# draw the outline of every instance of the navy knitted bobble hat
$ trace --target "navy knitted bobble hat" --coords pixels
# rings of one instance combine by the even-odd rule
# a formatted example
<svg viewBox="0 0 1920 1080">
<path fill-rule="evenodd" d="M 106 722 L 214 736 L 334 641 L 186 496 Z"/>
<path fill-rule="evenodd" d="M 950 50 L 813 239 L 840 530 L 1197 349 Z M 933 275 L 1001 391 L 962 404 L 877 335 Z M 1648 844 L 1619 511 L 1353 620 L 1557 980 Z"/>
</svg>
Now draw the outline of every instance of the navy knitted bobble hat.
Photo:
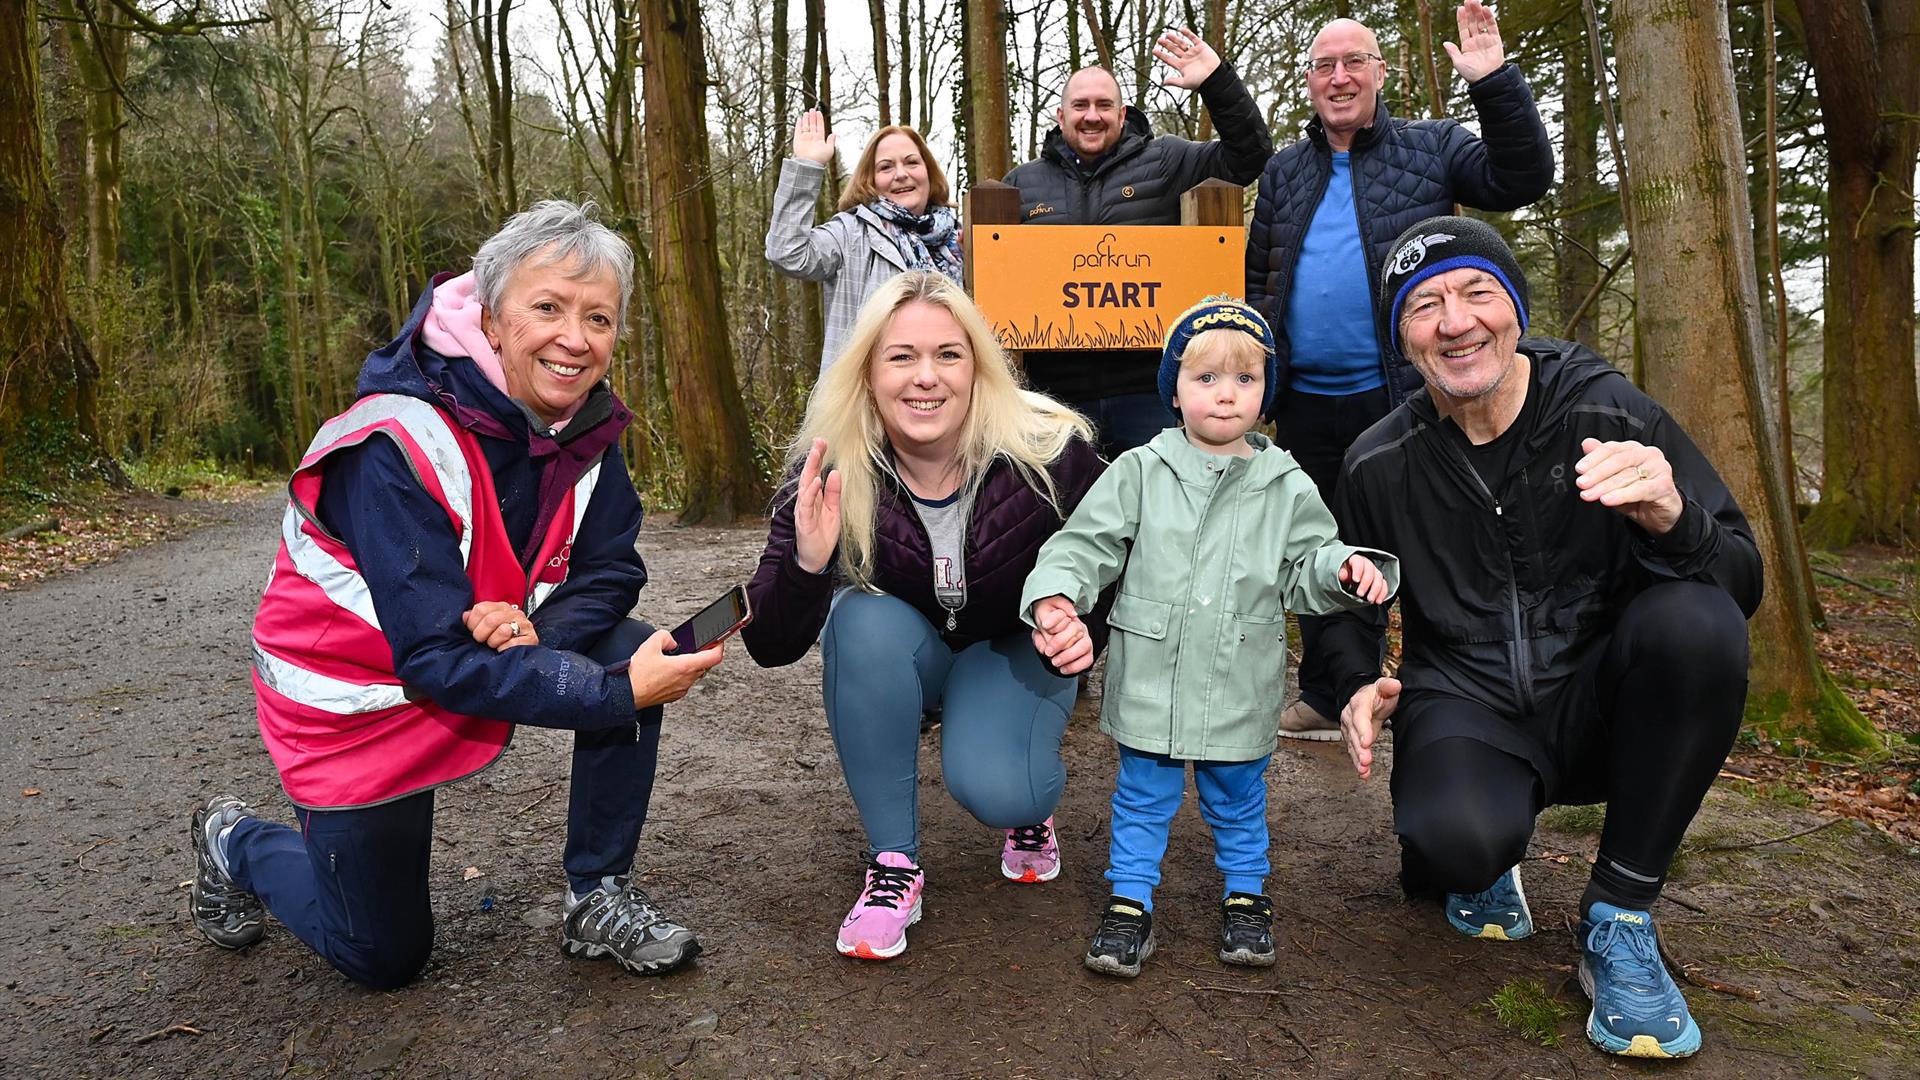
<svg viewBox="0 0 1920 1080">
<path fill-rule="evenodd" d="M 1180 362 L 1192 338 L 1200 332 L 1218 329 L 1238 330 L 1259 341 L 1264 351 L 1264 369 L 1265 381 L 1261 417 L 1271 418 L 1277 392 L 1278 374 L 1274 338 L 1268 323 L 1254 308 L 1242 301 L 1225 295 L 1214 295 L 1201 301 L 1179 315 L 1167 336 L 1158 376 L 1158 390 L 1162 399 L 1177 416 L 1176 389 Z"/>
<path fill-rule="evenodd" d="M 1528 327 L 1528 289 L 1526 279 L 1506 242 L 1494 228 L 1479 220 L 1456 216 L 1436 216 L 1419 222 L 1402 233 L 1394 243 L 1382 271 L 1378 304 L 1383 308 L 1394 351 L 1401 352 L 1400 313 L 1407 296 L 1418 283 L 1448 271 L 1468 267 L 1486 271 L 1499 281 L 1514 303 L 1522 334 Z"/>
</svg>

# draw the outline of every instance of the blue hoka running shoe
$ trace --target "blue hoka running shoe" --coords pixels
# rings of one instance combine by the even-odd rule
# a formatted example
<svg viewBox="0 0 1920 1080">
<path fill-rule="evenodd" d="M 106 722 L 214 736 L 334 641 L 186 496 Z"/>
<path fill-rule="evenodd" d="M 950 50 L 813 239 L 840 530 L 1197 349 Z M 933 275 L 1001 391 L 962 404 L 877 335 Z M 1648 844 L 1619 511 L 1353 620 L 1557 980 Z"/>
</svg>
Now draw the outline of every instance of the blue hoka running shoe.
<svg viewBox="0 0 1920 1080">
<path fill-rule="evenodd" d="M 1512 941 L 1531 936 L 1534 928 L 1520 879 L 1519 865 L 1502 874 L 1487 890 L 1470 894 L 1449 893 L 1446 897 L 1446 914 L 1452 926 L 1467 936 L 1491 940 Z"/>
<path fill-rule="evenodd" d="M 1580 983 L 1593 1003 L 1585 1032 L 1592 1043 L 1606 1052 L 1633 1057 L 1670 1058 L 1690 1056 L 1700 1048 L 1701 1036 L 1686 1003 L 1660 957 L 1654 926 L 1650 914 L 1595 902 L 1581 925 L 1582 954 L 1578 972 Z"/>
</svg>

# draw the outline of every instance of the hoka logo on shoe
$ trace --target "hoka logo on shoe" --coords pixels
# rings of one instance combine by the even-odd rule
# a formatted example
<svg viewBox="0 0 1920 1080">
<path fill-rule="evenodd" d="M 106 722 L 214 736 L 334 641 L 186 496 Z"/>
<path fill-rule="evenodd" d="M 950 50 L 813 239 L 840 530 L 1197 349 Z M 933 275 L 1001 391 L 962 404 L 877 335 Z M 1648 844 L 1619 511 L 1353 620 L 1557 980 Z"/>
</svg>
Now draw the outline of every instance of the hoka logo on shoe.
<svg viewBox="0 0 1920 1080">
<path fill-rule="evenodd" d="M 1638 913 L 1621 911 L 1615 913 L 1614 918 L 1615 922 L 1624 922 L 1634 925 L 1643 926 L 1649 924 L 1646 916 Z"/>
</svg>

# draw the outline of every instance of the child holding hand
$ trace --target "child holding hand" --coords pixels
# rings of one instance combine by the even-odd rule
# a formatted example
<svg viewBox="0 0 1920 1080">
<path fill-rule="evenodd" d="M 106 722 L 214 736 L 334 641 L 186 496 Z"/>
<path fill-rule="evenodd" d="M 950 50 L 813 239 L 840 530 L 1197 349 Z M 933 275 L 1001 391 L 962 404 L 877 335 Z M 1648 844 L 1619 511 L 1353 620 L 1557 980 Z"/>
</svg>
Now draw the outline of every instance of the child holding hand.
<svg viewBox="0 0 1920 1080">
<path fill-rule="evenodd" d="M 1285 611 L 1319 614 L 1388 601 L 1398 587 L 1398 562 L 1392 554 L 1344 545 L 1313 483 L 1291 456 L 1252 430 L 1272 410 L 1278 381 L 1271 329 L 1254 308 L 1220 295 L 1185 311 L 1167 336 L 1158 387 L 1179 422 L 1146 445 L 1121 454 L 1088 492 L 1063 528 L 1044 544 L 1023 591 L 1021 608 L 1038 650 L 1070 674 L 1092 664 L 1079 613 L 1090 610 L 1105 587 L 1120 579 L 1108 620 L 1112 634 L 1100 725 L 1120 747 L 1107 876 L 1112 892 L 1084 959 L 1087 968 L 1132 978 L 1153 951 L 1152 896 L 1190 761 L 1224 881 L 1219 958 L 1228 963 L 1267 967 L 1274 962 L 1271 903 L 1264 893 L 1269 844 L 1264 777 L 1285 696 Z"/>
</svg>

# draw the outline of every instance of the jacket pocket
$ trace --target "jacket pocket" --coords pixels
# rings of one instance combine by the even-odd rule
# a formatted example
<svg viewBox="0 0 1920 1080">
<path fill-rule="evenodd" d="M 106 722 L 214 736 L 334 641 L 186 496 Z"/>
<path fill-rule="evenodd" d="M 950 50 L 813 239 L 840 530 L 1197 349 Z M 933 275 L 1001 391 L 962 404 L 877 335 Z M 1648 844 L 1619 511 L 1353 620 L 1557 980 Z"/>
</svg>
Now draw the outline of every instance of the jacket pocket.
<svg viewBox="0 0 1920 1080">
<path fill-rule="evenodd" d="M 1167 640 L 1174 605 L 1119 592 L 1106 620 L 1111 630 L 1108 691 L 1122 696 L 1171 703 L 1172 693 L 1174 650 Z"/>
<path fill-rule="evenodd" d="M 1284 615 L 1264 615 L 1229 613 L 1234 640 L 1230 642 L 1232 664 L 1228 670 L 1229 692 L 1222 704 L 1232 711 L 1263 718 L 1277 718 L 1285 691 L 1286 651 L 1286 624 Z M 1251 745 L 1272 736 L 1270 731 L 1246 732 L 1251 738 L 1241 745 Z"/>
</svg>

